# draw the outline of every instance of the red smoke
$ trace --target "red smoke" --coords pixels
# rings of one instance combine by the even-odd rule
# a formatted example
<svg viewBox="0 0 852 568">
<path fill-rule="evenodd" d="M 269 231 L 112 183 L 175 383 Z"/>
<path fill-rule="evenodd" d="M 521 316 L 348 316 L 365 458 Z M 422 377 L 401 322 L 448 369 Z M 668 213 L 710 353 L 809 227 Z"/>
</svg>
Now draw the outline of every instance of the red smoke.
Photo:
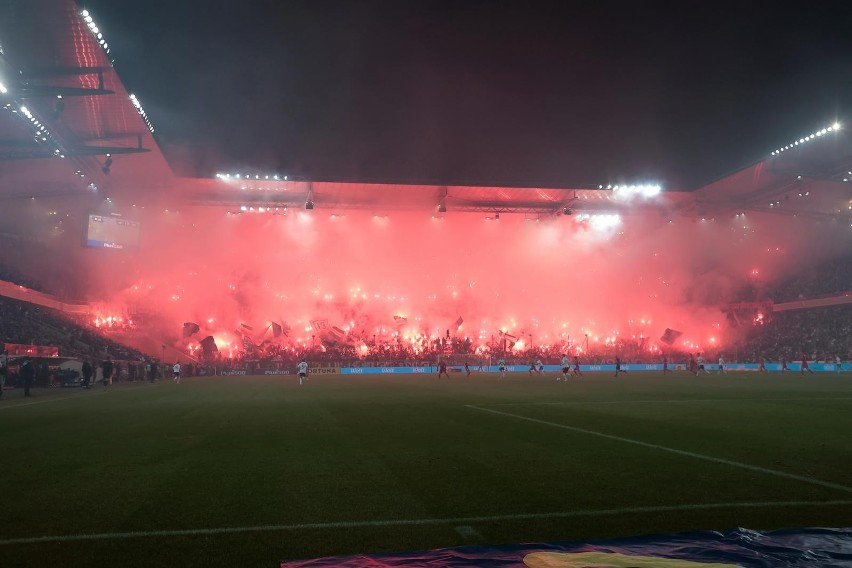
<svg viewBox="0 0 852 568">
<path fill-rule="evenodd" d="M 652 350 L 667 327 L 683 331 L 676 346 L 692 349 L 719 348 L 728 340 L 719 304 L 733 300 L 741 286 L 777 277 L 807 255 L 828 254 L 844 244 L 816 223 L 766 215 L 699 220 L 660 213 L 629 215 L 614 227 L 599 229 L 574 215 L 535 220 L 516 214 L 493 215 L 451 212 L 437 219 L 424 212 L 333 212 L 326 210 L 229 214 L 218 208 L 194 208 L 146 215 L 141 250 L 133 256 L 131 271 L 113 282 L 122 284 L 108 302 L 116 312 L 155 315 L 164 332 L 180 345 L 183 321 L 201 325 L 201 336 L 212 334 L 226 355 L 240 346 L 239 327 L 255 339 L 271 338 L 270 322 L 284 324 L 288 334 L 280 339 L 298 346 L 311 343 L 318 321 L 360 338 L 394 339 L 397 331 L 404 342 L 423 335 L 439 337 L 447 333 L 470 337 L 476 346 L 486 343 L 501 330 L 516 336 L 520 346 L 553 344 L 565 340 L 607 343 L 620 335 L 649 337 Z M 112 281 L 103 264 L 97 264 L 102 280 Z"/>
</svg>

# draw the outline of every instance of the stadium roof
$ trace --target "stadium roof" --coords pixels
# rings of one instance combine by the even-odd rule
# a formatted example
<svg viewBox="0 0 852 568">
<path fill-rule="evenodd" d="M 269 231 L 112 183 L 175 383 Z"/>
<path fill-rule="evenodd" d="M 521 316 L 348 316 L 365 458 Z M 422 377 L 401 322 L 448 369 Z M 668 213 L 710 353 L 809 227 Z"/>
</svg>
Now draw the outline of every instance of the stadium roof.
<svg viewBox="0 0 852 568">
<path fill-rule="evenodd" d="M 2 197 L 52 196 L 87 193 L 90 183 L 107 186 L 116 190 L 167 186 L 173 176 L 171 170 L 155 142 L 148 124 L 135 106 L 110 61 L 108 44 L 91 16 L 82 12 L 72 0 L 10 0 L 3 3 L 0 30 L 2 49 L 0 56 L 0 80 L 6 92 L 0 95 L 0 168 Z M 104 167 L 111 157 L 115 167 Z"/>
<path fill-rule="evenodd" d="M 845 127 L 819 130 L 767 152 L 766 159 L 709 184 L 692 193 L 664 191 L 657 200 L 620 199 L 616 187 L 525 188 L 313 182 L 246 174 L 209 178 L 175 178 L 153 135 L 155 126 L 147 118 L 138 99 L 129 94 L 112 65 L 108 40 L 97 27 L 95 15 L 79 8 L 73 0 L 6 0 L 0 7 L 0 82 L 4 86 L 0 95 L 0 193 L 2 199 L 93 195 L 94 188 L 111 196 L 132 195 L 135 202 L 166 191 L 189 205 L 216 206 L 238 211 L 244 206 L 301 207 L 308 203 L 320 209 L 412 209 L 557 214 L 566 211 L 621 211 L 663 207 L 705 216 L 739 209 L 848 219 L 852 173 L 852 145 Z"/>
</svg>

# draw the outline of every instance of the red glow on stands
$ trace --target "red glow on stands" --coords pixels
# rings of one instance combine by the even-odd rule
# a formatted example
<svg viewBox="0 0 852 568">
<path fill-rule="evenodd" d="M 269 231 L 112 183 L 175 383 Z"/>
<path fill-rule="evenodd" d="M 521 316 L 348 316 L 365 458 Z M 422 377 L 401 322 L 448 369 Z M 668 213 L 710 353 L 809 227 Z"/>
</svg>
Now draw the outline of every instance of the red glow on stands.
<svg viewBox="0 0 852 568">
<path fill-rule="evenodd" d="M 694 231 L 684 222 L 690 238 L 673 238 L 671 231 L 681 230 L 652 215 L 625 216 L 618 228 L 626 234 L 598 233 L 561 217 L 527 224 L 520 215 L 502 214 L 499 223 L 482 223 L 482 214 L 448 214 L 436 225 L 429 213 L 393 211 L 391 218 L 374 218 L 373 212 L 347 211 L 345 221 L 305 210 L 289 215 L 237 215 L 225 221 L 224 212 L 181 210 L 192 222 L 161 224 L 134 258 L 135 277 L 109 300 L 110 309 L 99 314 L 95 326 L 115 316 L 157 328 L 157 336 L 178 338 L 174 345 L 197 353 L 199 340 L 212 335 L 222 355 L 239 355 L 250 344 L 270 343 L 289 350 L 340 342 L 366 354 L 375 346 L 399 342 L 421 351 L 448 333 L 481 353 L 501 345 L 501 333 L 511 335 L 512 351 L 559 346 L 578 354 L 633 345 L 647 354 L 673 349 L 700 350 L 695 338 L 713 337 L 714 346 L 723 346 L 728 337 L 720 327 L 718 305 L 735 293 L 731 281 L 741 282 L 776 273 L 787 261 L 784 255 L 766 255 L 765 249 L 794 250 L 800 237 L 794 230 L 773 234 L 771 246 L 755 237 L 752 245 L 720 223 Z M 672 347 L 658 342 L 667 327 L 684 333 Z M 183 322 L 197 322 L 201 331 L 186 340 L 179 338 Z M 731 258 L 703 262 L 706 251 L 731 251 Z M 135 310 L 157 317 L 139 320 Z M 763 267 L 749 267 L 759 255 Z M 253 328 L 237 332 L 242 322 Z M 759 229 L 757 214 L 749 220 Z"/>
</svg>

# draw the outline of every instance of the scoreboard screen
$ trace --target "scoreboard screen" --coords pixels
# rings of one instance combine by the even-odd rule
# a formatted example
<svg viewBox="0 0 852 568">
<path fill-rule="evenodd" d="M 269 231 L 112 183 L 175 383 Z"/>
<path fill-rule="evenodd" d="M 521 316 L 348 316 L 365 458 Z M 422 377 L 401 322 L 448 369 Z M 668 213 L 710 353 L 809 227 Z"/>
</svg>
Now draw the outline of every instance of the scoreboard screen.
<svg viewBox="0 0 852 568">
<path fill-rule="evenodd" d="M 88 247 L 105 249 L 134 250 L 139 248 L 140 223 L 117 216 L 90 214 L 88 220 L 85 245 Z"/>
</svg>

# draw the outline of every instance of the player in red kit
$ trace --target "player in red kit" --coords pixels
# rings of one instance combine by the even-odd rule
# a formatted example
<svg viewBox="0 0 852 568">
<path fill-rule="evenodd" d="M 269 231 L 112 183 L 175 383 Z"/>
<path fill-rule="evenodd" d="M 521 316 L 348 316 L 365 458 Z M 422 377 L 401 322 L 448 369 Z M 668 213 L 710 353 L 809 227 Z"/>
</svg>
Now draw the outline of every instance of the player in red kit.
<svg viewBox="0 0 852 568">
<path fill-rule="evenodd" d="M 442 361 L 439 362 L 438 367 L 438 379 L 440 379 L 442 375 L 446 375 L 447 379 L 449 379 L 450 378 L 447 370 L 446 362 L 442 360 Z"/>
<path fill-rule="evenodd" d="M 465 361 L 464 366 L 465 371 L 466 373 L 466 377 L 469 378 L 471 373 L 471 371 L 469 365 L 467 361 Z"/>
<path fill-rule="evenodd" d="M 781 369 L 782 372 L 785 372 L 789 370 L 787 365 L 787 361 L 786 356 L 782 356 L 781 361 L 782 368 Z"/>
<path fill-rule="evenodd" d="M 667 356 L 663 356 L 663 374 L 664 374 L 671 372 L 673 372 L 669 369 L 668 364 L 668 360 Z"/>
<path fill-rule="evenodd" d="M 579 357 L 575 355 L 574 360 L 574 372 L 575 376 L 583 376 L 583 375 L 580 369 L 580 362 Z"/>
</svg>

